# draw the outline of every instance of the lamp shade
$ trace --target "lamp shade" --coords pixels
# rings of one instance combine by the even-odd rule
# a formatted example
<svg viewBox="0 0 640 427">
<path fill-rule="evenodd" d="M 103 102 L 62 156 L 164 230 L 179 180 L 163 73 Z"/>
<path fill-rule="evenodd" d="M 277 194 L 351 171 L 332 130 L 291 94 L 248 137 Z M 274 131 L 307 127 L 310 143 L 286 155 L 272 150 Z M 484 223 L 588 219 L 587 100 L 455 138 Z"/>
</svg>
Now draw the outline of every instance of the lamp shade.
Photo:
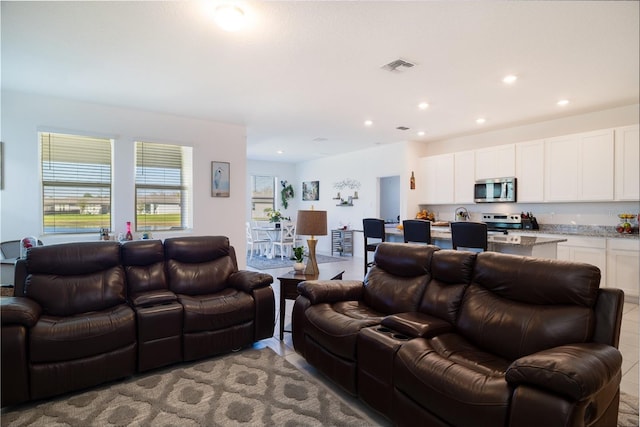
<svg viewBox="0 0 640 427">
<path fill-rule="evenodd" d="M 327 235 L 327 212 L 318 210 L 299 210 L 297 214 L 296 233 L 298 235 L 308 235 L 312 236 L 319 235 Z"/>
</svg>

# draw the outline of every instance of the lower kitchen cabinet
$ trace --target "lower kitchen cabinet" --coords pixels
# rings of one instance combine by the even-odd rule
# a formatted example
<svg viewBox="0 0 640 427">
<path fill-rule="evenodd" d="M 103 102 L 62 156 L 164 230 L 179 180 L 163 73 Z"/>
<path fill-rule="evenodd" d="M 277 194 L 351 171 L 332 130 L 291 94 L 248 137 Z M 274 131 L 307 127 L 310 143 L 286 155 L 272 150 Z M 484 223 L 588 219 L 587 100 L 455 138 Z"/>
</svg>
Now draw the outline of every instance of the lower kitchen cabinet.
<svg viewBox="0 0 640 427">
<path fill-rule="evenodd" d="M 640 240 L 635 239 L 609 238 L 607 244 L 607 282 L 608 286 L 618 288 L 623 290 L 627 299 L 631 298 L 637 302 L 640 292 Z"/>
<path fill-rule="evenodd" d="M 567 242 L 559 243 L 557 253 L 558 259 L 577 262 L 582 262 L 594 265 L 600 269 L 601 273 L 601 281 L 600 286 L 603 287 L 607 286 L 607 258 L 606 254 L 607 242 L 606 238 L 562 236 L 567 238 Z"/>
</svg>

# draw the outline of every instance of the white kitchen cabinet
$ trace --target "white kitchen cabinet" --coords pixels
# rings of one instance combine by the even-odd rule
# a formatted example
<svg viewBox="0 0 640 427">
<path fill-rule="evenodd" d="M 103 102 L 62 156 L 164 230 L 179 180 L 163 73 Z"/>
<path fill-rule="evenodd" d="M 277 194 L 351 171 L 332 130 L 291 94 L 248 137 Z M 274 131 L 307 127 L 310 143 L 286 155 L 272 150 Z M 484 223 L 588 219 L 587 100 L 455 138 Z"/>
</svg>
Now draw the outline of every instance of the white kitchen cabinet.
<svg viewBox="0 0 640 427">
<path fill-rule="evenodd" d="M 563 260 L 587 263 L 595 266 L 599 268 L 601 272 L 601 280 L 600 287 L 606 286 L 607 274 L 607 263 L 606 248 L 607 242 L 605 238 L 589 237 L 562 236 L 567 238 L 567 242 L 558 243 L 557 258 Z"/>
<path fill-rule="evenodd" d="M 420 171 L 420 176 L 419 180 L 424 202 L 423 204 L 450 204 L 454 202 L 454 154 L 439 155 L 421 158 L 419 163 Z"/>
<path fill-rule="evenodd" d="M 475 166 L 475 151 L 465 151 L 463 152 L 458 152 L 454 154 L 454 199 L 455 203 L 462 204 L 474 203 Z"/>
<path fill-rule="evenodd" d="M 579 190 L 578 199 L 585 201 L 600 201 L 613 200 L 614 192 L 614 133 L 612 129 L 604 130 L 579 135 L 580 146 L 579 153 L 580 157 L 579 168 Z"/>
<path fill-rule="evenodd" d="M 640 199 L 640 142 L 639 125 L 634 125 L 615 129 L 615 199 L 622 201 L 628 200 L 633 201 Z"/>
<path fill-rule="evenodd" d="M 610 238 L 607 242 L 607 286 L 622 289 L 625 293 L 626 298 L 635 299 L 636 304 L 640 293 L 640 241 L 636 239 Z"/>
<path fill-rule="evenodd" d="M 553 202 L 590 201 L 600 201 L 613 200 L 613 155 L 614 151 L 613 136 L 613 129 L 552 138 L 545 141 L 545 175 L 544 180 L 545 200 Z"/>
<path fill-rule="evenodd" d="M 508 177 L 512 177 L 516 175 L 515 170 L 515 144 L 507 144 L 503 145 L 476 150 L 475 157 L 475 176 L 477 180 L 486 179 Z"/>
<path fill-rule="evenodd" d="M 516 153 L 516 168 L 515 175 L 517 179 L 517 202 L 544 202 L 544 140 L 538 140 L 529 142 L 519 143 L 515 145 Z"/>
</svg>

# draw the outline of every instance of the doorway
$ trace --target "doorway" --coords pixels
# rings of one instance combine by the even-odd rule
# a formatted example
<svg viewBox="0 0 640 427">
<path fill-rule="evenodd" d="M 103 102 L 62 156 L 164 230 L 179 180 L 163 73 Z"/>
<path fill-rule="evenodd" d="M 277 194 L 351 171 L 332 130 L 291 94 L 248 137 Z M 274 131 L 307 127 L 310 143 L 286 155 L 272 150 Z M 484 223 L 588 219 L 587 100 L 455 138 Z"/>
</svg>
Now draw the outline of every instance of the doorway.
<svg viewBox="0 0 640 427">
<path fill-rule="evenodd" d="M 380 188 L 379 207 L 380 217 L 388 223 L 395 223 L 399 222 L 400 216 L 400 176 L 391 176 L 389 177 L 383 177 L 379 178 L 380 182 L 379 190 Z"/>
</svg>

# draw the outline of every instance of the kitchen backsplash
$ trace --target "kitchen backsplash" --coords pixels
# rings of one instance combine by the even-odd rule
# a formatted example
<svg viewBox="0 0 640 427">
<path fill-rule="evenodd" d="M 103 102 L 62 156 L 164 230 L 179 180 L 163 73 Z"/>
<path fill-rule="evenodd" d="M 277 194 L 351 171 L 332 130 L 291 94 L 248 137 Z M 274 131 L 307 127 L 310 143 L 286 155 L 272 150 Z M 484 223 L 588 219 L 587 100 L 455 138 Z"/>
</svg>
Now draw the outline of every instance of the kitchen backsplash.
<svg viewBox="0 0 640 427">
<path fill-rule="evenodd" d="M 512 203 L 455 205 L 437 205 L 433 206 L 421 205 L 420 208 L 435 212 L 437 220 L 446 221 L 455 221 L 455 210 L 462 205 L 469 211 L 471 221 L 481 221 L 482 213 L 513 213 L 530 212 L 536 217 L 542 232 L 547 227 L 555 226 L 558 230 L 563 228 L 568 229 L 579 226 L 592 227 L 609 227 L 614 228 L 619 222 L 618 214 L 625 213 L 638 214 L 640 210 L 640 202 L 610 202 L 606 203 L 562 203 L 546 204 L 542 203 L 536 204 Z"/>
</svg>

